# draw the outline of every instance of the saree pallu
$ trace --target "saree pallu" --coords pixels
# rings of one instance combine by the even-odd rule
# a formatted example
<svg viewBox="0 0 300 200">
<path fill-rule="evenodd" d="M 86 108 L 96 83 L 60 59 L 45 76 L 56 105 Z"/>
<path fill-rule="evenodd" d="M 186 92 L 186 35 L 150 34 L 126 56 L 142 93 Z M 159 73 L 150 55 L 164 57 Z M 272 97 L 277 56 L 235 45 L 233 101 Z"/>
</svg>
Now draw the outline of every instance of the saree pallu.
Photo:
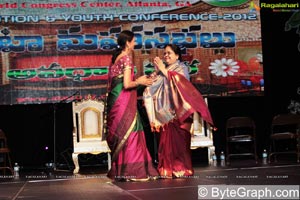
<svg viewBox="0 0 300 200">
<path fill-rule="evenodd" d="M 108 96 L 107 103 L 107 111 L 108 115 L 107 120 L 107 141 L 112 153 L 112 167 L 108 173 L 108 177 L 114 179 L 141 179 L 158 176 L 158 172 L 153 166 L 151 157 L 147 149 L 146 142 L 141 120 L 137 110 L 137 94 L 135 89 L 129 90 L 123 90 L 123 78 L 113 78 L 111 86 L 111 90 Z"/>
<path fill-rule="evenodd" d="M 209 110 L 207 105 L 204 100 L 201 94 L 187 78 L 183 75 L 182 68 L 181 64 L 175 64 L 169 67 L 168 78 L 162 75 L 159 75 L 154 82 L 152 86 L 146 87 L 143 94 L 144 102 L 148 116 L 152 131 L 159 131 L 164 124 L 166 124 L 176 118 L 182 123 L 195 112 L 199 113 L 201 117 L 213 127 L 213 121 Z"/>
</svg>

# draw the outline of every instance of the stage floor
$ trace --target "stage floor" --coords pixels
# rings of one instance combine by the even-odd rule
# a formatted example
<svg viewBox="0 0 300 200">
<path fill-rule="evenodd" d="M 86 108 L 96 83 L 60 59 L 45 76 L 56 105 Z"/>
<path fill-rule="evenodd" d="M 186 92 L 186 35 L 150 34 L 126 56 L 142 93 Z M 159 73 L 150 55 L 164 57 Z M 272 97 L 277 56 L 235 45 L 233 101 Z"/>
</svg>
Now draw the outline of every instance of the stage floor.
<svg viewBox="0 0 300 200">
<path fill-rule="evenodd" d="M 217 185 L 300 185 L 300 164 L 295 161 L 287 161 L 268 164 L 256 163 L 252 160 L 241 160 L 234 160 L 230 166 L 221 166 L 219 162 L 217 165 L 198 164 L 194 166 L 195 174 L 193 178 L 162 179 L 146 182 L 114 182 L 106 177 L 106 166 L 86 166 L 81 169 L 79 174 L 75 175 L 69 170 L 38 169 L 24 170 L 20 171 L 20 178 L 13 177 L 8 174 L 4 175 L 0 173 L 0 200 L 16 199 L 43 200 L 61 199 L 66 200 L 91 200 L 95 199 L 108 200 L 122 199 L 123 200 L 141 200 L 166 199 L 179 200 L 198 199 L 198 186 Z"/>
</svg>

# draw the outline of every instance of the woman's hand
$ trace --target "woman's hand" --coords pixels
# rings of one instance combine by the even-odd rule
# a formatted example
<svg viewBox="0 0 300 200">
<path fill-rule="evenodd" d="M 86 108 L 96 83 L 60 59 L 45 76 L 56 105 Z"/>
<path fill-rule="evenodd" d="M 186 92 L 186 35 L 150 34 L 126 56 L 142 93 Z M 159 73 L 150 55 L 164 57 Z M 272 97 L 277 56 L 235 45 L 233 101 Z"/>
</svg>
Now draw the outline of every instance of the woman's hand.
<svg viewBox="0 0 300 200">
<path fill-rule="evenodd" d="M 163 59 L 158 58 L 160 57 L 155 57 L 154 59 L 154 63 L 156 68 L 161 71 L 166 68 L 165 67 L 165 66 L 162 60 Z"/>
<path fill-rule="evenodd" d="M 154 60 L 154 64 L 156 68 L 160 71 L 167 77 L 168 75 L 168 70 L 167 70 L 165 65 L 163 61 L 163 60 L 158 57 L 155 57 Z"/>
<path fill-rule="evenodd" d="M 155 80 L 157 76 L 157 72 L 155 71 L 153 72 L 149 75 L 147 76 L 149 77 L 154 80 Z"/>
<path fill-rule="evenodd" d="M 140 85 L 149 86 L 151 86 L 153 82 L 152 78 L 149 77 L 145 75 L 142 76 L 138 77 L 140 78 L 137 78 L 136 82 Z"/>
</svg>

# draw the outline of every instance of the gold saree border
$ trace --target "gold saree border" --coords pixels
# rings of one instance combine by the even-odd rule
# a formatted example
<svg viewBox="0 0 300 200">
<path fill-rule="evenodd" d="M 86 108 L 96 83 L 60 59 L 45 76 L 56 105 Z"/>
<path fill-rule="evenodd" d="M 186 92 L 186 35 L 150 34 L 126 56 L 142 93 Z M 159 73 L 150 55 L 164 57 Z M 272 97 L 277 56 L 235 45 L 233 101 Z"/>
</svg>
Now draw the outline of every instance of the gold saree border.
<svg viewBox="0 0 300 200">
<path fill-rule="evenodd" d="M 135 117 L 133 121 L 128 130 L 121 141 L 116 148 L 116 149 L 112 157 L 112 161 L 114 161 L 115 160 L 117 155 L 120 151 L 124 144 L 127 140 L 135 125 L 137 120 L 137 114 L 136 112 Z"/>
</svg>

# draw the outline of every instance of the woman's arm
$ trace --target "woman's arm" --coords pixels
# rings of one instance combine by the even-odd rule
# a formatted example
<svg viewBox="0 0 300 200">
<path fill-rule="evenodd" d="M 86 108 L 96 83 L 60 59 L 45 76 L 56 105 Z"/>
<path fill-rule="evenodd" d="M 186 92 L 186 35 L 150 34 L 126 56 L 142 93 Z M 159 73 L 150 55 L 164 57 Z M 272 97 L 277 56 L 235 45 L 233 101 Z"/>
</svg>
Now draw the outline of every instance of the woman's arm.
<svg viewBox="0 0 300 200">
<path fill-rule="evenodd" d="M 148 86 L 152 85 L 153 81 L 150 77 L 149 79 L 146 75 L 141 76 L 135 80 L 132 80 L 131 77 L 131 67 L 127 66 L 124 69 L 124 73 L 123 84 L 125 89 L 135 88 L 136 87 L 140 85 Z"/>
</svg>

